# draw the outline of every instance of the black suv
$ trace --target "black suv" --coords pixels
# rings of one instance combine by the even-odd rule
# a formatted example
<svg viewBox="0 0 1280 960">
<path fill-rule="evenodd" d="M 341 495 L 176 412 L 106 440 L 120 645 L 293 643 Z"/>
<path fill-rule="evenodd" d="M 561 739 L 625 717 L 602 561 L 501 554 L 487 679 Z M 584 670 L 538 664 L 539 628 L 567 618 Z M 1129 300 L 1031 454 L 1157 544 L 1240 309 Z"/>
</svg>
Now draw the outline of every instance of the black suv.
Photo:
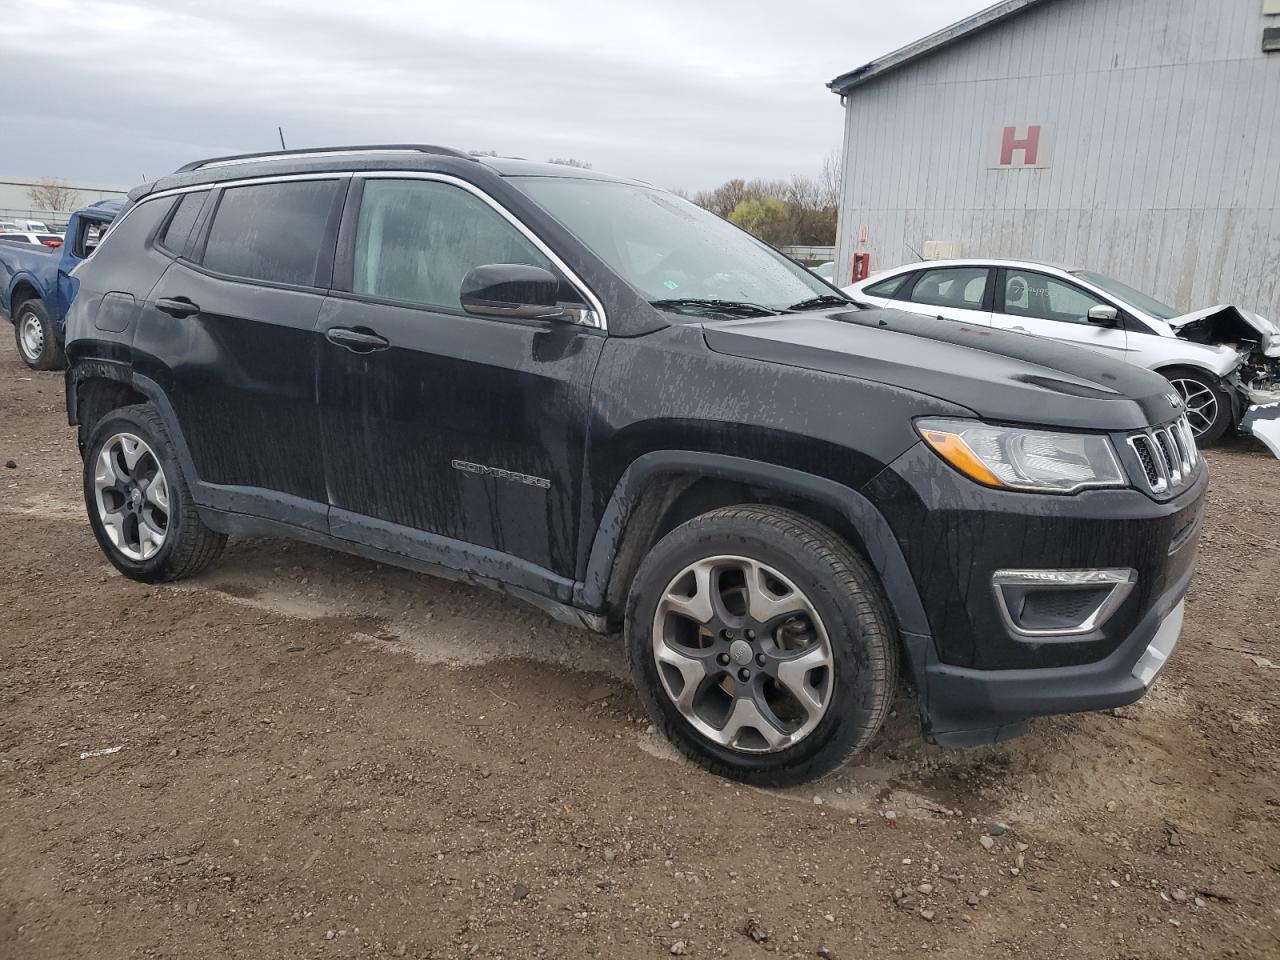
<svg viewBox="0 0 1280 960">
<path fill-rule="evenodd" d="M 735 227 L 666 191 L 594 172 L 422 146 L 331 149 L 207 160 L 134 190 L 105 243 L 74 272 L 79 289 L 67 322 L 67 412 L 79 429 L 89 521 L 108 559 L 127 576 L 152 583 L 193 575 L 217 557 L 228 535 L 285 536 L 502 589 L 590 630 L 624 633 L 634 679 L 656 722 L 687 755 L 720 774 L 760 783 L 794 783 L 823 773 L 869 744 L 887 714 L 902 660 L 917 691 L 925 736 L 942 744 L 991 743 L 1023 732 L 1033 715 L 1121 706 L 1143 695 L 1176 642 L 1193 565 L 1206 475 L 1176 396 L 1162 377 L 1116 360 L 991 328 L 859 307 L 817 277 Z"/>
</svg>

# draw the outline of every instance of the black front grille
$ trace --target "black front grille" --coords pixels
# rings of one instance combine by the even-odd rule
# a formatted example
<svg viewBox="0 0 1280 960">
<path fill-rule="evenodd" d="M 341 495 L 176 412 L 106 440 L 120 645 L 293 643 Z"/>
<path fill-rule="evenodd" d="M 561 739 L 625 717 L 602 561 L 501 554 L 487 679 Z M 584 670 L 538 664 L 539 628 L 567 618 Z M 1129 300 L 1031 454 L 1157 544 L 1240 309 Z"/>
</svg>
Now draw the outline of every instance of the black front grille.
<svg viewBox="0 0 1280 960">
<path fill-rule="evenodd" d="M 1141 464 L 1149 492 L 1158 495 L 1171 495 L 1186 487 L 1193 481 L 1199 456 L 1189 424 L 1184 416 L 1165 424 L 1129 435 L 1128 441 Z"/>
<path fill-rule="evenodd" d="M 1148 484 L 1154 488 L 1160 481 L 1160 474 L 1157 469 L 1152 449 L 1152 442 L 1144 434 L 1131 438 L 1131 443 L 1141 462 Z"/>
</svg>

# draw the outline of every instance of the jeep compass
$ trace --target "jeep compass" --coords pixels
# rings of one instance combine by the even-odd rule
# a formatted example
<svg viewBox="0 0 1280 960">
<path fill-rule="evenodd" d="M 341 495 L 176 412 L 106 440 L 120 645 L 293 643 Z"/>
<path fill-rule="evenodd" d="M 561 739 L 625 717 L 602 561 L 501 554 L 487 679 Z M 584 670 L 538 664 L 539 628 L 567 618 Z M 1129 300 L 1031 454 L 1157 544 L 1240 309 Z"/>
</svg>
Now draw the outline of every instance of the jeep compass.
<svg viewBox="0 0 1280 960">
<path fill-rule="evenodd" d="M 887 715 L 902 667 L 917 692 L 923 735 L 940 744 L 988 744 L 1024 732 L 1032 716 L 1126 705 L 1147 691 L 1175 645 L 1193 567 L 1206 474 L 1177 394 L 1163 377 L 1120 361 L 999 330 L 856 305 L 817 276 L 723 220 L 655 187 L 586 170 L 403 144 L 207 159 L 134 190 L 106 241 L 73 273 L 79 288 L 67 319 L 67 409 L 83 454 L 87 516 L 104 554 L 124 575 L 149 583 L 191 576 L 216 559 L 228 536 L 285 536 L 505 591 L 585 628 L 623 635 L 634 680 L 657 725 L 692 759 L 723 775 L 761 784 L 793 783 L 823 774 L 869 745 Z"/>
</svg>

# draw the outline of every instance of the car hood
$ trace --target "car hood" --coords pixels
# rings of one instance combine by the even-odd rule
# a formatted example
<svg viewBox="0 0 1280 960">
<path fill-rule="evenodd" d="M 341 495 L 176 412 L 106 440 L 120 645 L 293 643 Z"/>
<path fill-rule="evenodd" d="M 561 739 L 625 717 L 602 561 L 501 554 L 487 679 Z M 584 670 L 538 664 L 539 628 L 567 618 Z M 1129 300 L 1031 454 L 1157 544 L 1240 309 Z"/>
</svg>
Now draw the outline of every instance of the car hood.
<svg viewBox="0 0 1280 960">
<path fill-rule="evenodd" d="M 1280 325 L 1260 315 L 1229 304 L 1220 304 L 1175 317 L 1165 321 L 1179 336 L 1196 328 L 1202 328 L 1208 332 L 1214 342 L 1230 341 L 1242 338 L 1258 340 L 1260 350 L 1267 356 L 1280 356 Z"/>
<path fill-rule="evenodd" d="M 703 324 L 708 347 L 720 353 L 817 370 L 900 387 L 957 404 L 988 420 L 1084 429 L 1131 430 L 1168 421 L 1182 411 L 1181 401 L 1163 377 L 1131 364 L 1079 348 L 987 327 L 925 317 L 896 310 L 867 309 L 808 313 Z"/>
</svg>

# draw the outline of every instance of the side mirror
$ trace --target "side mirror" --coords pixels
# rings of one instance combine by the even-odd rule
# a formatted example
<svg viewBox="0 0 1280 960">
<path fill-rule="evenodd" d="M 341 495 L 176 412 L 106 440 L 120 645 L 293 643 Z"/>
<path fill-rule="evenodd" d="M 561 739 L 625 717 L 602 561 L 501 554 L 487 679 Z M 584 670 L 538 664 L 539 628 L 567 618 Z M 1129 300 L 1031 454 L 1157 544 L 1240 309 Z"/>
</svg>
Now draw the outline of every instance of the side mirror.
<svg viewBox="0 0 1280 960">
<path fill-rule="evenodd" d="M 545 268 L 522 264 L 499 263 L 479 266 L 468 272 L 462 282 L 459 296 L 462 307 L 468 314 L 525 318 L 558 318 L 566 315 L 566 310 L 558 304 L 559 280 Z"/>
<path fill-rule="evenodd" d="M 1099 305 L 1091 308 L 1088 313 L 1087 317 L 1088 323 L 1104 326 L 1112 326 L 1118 321 L 1119 315 L 1117 308 L 1111 306 Z"/>
</svg>

